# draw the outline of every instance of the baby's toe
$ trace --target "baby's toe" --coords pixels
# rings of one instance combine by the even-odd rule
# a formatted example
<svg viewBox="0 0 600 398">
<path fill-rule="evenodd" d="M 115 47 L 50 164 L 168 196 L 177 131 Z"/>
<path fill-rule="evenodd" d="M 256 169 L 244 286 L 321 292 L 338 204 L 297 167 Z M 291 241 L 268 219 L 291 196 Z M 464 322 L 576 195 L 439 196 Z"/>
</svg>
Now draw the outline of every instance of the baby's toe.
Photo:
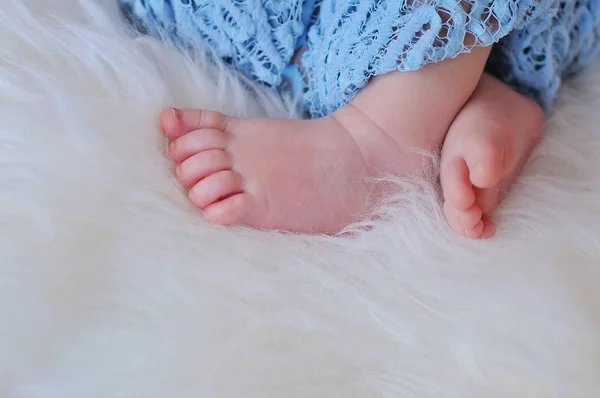
<svg viewBox="0 0 600 398">
<path fill-rule="evenodd" d="M 190 200 L 194 205 L 203 209 L 212 204 L 220 200 L 243 192 L 244 188 L 244 182 L 242 176 L 238 173 L 232 170 L 224 170 L 210 175 L 199 182 L 191 189 L 188 195 Z"/>
<path fill-rule="evenodd" d="M 235 224 L 245 219 L 249 212 L 252 206 L 252 195 L 246 192 L 236 194 L 221 201 L 214 203 L 206 208 L 205 208 L 204 213 L 205 217 L 210 221 L 223 225 L 230 225 Z"/>
<path fill-rule="evenodd" d="M 177 167 L 176 175 L 179 182 L 185 186 L 190 186 L 194 185 L 203 179 L 211 175 L 221 171 L 230 170 L 233 166 L 233 161 L 232 157 L 228 152 L 218 149 L 214 149 L 197 153 L 186 160 Z"/>
<path fill-rule="evenodd" d="M 228 143 L 228 135 L 220 130 L 212 129 L 203 129 L 199 130 L 195 130 L 171 142 L 169 146 L 169 155 L 176 163 L 180 163 L 200 152 L 205 151 L 218 149 L 221 150 L 226 150 Z"/>
<path fill-rule="evenodd" d="M 483 239 L 487 239 L 492 238 L 495 234 L 495 229 L 493 223 L 487 219 L 484 218 L 482 221 L 483 228 L 479 238 Z"/>
<path fill-rule="evenodd" d="M 159 119 L 159 123 L 161 131 L 170 139 L 174 139 L 185 133 L 181 132 L 179 117 L 177 110 L 173 108 L 168 108 L 163 110 L 160 114 Z"/>
<path fill-rule="evenodd" d="M 475 188 L 476 199 L 475 203 L 479 206 L 482 211 L 484 215 L 488 215 L 496 209 L 498 205 L 500 197 L 499 185 L 497 185 L 492 187 L 483 189 Z"/>
<path fill-rule="evenodd" d="M 505 174 L 506 132 L 502 133 L 491 130 L 480 134 L 471 134 L 466 140 L 463 153 L 464 158 L 470 171 L 470 180 L 473 185 L 479 188 L 487 188 L 498 184 Z"/>
<path fill-rule="evenodd" d="M 466 238 L 472 239 L 476 239 L 481 238 L 483 233 L 484 227 L 484 221 L 480 220 L 477 224 L 470 228 L 468 228 L 464 229 L 463 234 Z"/>
<path fill-rule="evenodd" d="M 469 171 L 465 162 L 462 158 L 457 158 L 442 164 L 440 172 L 440 177 L 442 190 L 445 201 L 454 208 L 459 209 L 468 209 L 475 201 L 475 194 L 469 179 Z"/>
<path fill-rule="evenodd" d="M 215 111 L 199 109 L 181 109 L 169 108 L 162 111 L 159 118 L 161 128 L 165 135 L 171 140 L 176 139 L 183 135 L 195 130 L 204 129 L 215 129 L 223 131 L 227 131 L 230 123 L 236 119 Z"/>
<path fill-rule="evenodd" d="M 473 205 L 465 210 L 454 208 L 449 202 L 445 202 L 444 207 L 444 212 L 449 225 L 458 233 L 468 238 L 476 238 L 480 237 L 483 231 L 482 214 L 481 210 L 477 205 Z"/>
<path fill-rule="evenodd" d="M 471 207 L 467 209 L 460 212 L 459 217 L 459 223 L 463 229 L 467 229 L 474 228 L 481 221 L 483 214 L 480 208 L 476 205 L 472 205 Z"/>
</svg>

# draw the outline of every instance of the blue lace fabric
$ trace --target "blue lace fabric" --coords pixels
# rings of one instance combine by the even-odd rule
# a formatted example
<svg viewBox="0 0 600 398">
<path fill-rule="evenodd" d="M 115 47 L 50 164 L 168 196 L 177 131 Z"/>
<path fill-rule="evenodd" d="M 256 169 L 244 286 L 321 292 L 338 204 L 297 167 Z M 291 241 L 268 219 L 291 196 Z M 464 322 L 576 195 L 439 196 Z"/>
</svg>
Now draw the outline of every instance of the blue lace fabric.
<svg viewBox="0 0 600 398">
<path fill-rule="evenodd" d="M 311 117 L 320 117 L 331 113 L 351 100 L 368 82 L 371 77 L 395 71 L 414 71 L 428 64 L 442 61 L 470 51 L 475 46 L 494 46 L 487 65 L 487 70 L 523 94 L 531 96 L 547 109 L 552 103 L 563 79 L 585 67 L 600 53 L 600 0 L 288 0 L 119 0 L 124 14 L 142 32 L 166 38 L 186 48 L 211 54 L 231 65 L 246 77 L 278 90 L 290 85 L 300 104 Z M 292 62 L 295 53 L 300 53 L 298 64 Z"/>
</svg>

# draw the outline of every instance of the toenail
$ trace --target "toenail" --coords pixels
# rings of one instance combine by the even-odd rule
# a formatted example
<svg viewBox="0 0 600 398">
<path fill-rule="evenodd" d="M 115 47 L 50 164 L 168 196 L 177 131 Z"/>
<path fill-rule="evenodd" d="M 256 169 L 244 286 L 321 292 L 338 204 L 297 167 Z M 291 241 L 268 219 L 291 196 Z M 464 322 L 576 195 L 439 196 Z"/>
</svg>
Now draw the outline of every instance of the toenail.
<svg viewBox="0 0 600 398">
<path fill-rule="evenodd" d="M 163 134 L 167 134 L 167 130 L 170 128 L 174 127 L 173 123 L 178 123 L 179 119 L 179 112 L 177 109 L 173 108 L 169 108 L 169 112 L 168 112 L 174 120 L 170 121 L 166 118 L 167 120 L 161 118 L 159 124 L 160 124 L 160 128 L 163 133 Z"/>
</svg>

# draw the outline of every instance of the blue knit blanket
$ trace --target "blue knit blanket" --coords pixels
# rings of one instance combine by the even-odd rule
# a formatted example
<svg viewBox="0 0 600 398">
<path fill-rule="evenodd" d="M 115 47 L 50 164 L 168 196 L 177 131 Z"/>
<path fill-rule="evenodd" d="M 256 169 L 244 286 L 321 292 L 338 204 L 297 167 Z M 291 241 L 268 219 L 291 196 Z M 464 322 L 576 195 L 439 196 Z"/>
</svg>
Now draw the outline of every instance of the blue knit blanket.
<svg viewBox="0 0 600 398">
<path fill-rule="evenodd" d="M 600 0 L 279 0 L 119 0 L 125 13 L 138 27 L 148 33 L 169 38 L 183 47 L 210 52 L 231 65 L 246 76 L 267 86 L 280 89 L 285 81 L 290 82 L 305 109 L 314 117 L 326 115 L 348 102 L 373 76 L 395 71 L 414 71 L 430 63 L 439 62 L 469 51 L 475 46 L 495 45 L 488 64 L 488 70 L 522 93 L 533 97 L 546 107 L 552 103 L 563 78 L 589 64 L 600 48 Z M 302 50 L 300 68 L 291 62 L 297 50 Z"/>
</svg>

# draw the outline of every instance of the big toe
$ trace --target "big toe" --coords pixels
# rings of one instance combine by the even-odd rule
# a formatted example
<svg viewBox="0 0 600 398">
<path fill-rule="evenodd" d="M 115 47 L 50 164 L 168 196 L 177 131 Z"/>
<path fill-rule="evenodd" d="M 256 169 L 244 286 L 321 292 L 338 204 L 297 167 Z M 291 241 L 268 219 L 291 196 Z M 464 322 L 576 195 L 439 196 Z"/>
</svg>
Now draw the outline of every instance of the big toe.
<svg viewBox="0 0 600 398">
<path fill-rule="evenodd" d="M 465 210 L 472 206 L 475 201 L 475 194 L 469 178 L 469 169 L 463 158 L 457 157 L 447 162 L 443 162 L 440 172 L 440 177 L 442 189 L 444 196 L 444 201 L 454 208 L 461 210 Z"/>
<path fill-rule="evenodd" d="M 230 122 L 236 119 L 215 111 L 200 109 L 187 109 L 167 108 L 161 112 L 159 119 L 159 123 L 162 131 L 169 139 L 174 140 L 192 131 L 200 129 L 215 129 L 227 132 L 227 128 Z"/>
<path fill-rule="evenodd" d="M 469 169 L 469 178 L 473 186 L 480 188 L 488 188 L 497 185 L 504 176 L 509 172 L 508 151 L 508 143 L 505 141 L 508 134 L 493 130 L 480 134 L 473 134 L 468 137 L 463 148 L 463 157 Z"/>
</svg>

